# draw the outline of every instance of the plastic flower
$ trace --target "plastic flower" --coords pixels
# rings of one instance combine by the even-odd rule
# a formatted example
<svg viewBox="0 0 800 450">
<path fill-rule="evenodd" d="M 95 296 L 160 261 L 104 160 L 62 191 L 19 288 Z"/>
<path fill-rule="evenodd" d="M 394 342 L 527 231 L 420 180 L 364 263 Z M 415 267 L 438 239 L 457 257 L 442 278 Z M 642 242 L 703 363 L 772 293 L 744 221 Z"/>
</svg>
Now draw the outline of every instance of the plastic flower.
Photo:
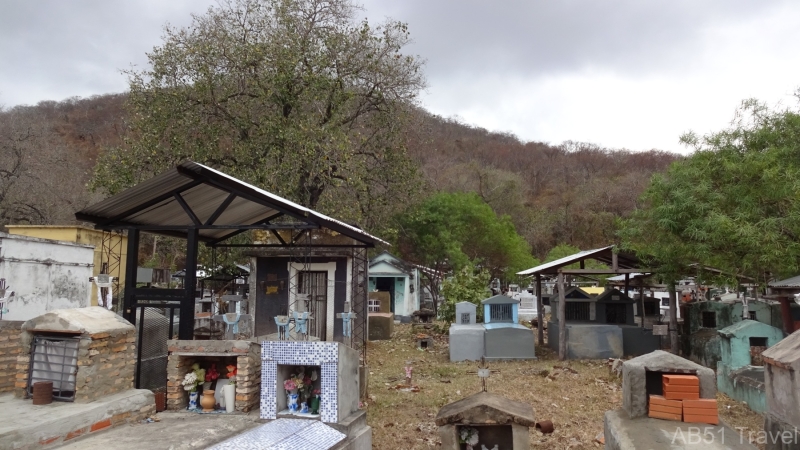
<svg viewBox="0 0 800 450">
<path fill-rule="evenodd" d="M 296 384 L 294 379 L 290 378 L 284 381 L 284 389 L 288 391 L 294 390 L 298 388 L 297 384 Z"/>
<path fill-rule="evenodd" d="M 235 376 L 237 373 L 237 366 L 235 365 L 227 365 L 226 368 L 228 372 L 228 377 Z"/>
<path fill-rule="evenodd" d="M 196 390 L 198 382 L 196 374 L 194 372 L 190 372 L 185 375 L 184 381 L 183 379 L 182 384 L 185 390 L 194 392 Z"/>
</svg>

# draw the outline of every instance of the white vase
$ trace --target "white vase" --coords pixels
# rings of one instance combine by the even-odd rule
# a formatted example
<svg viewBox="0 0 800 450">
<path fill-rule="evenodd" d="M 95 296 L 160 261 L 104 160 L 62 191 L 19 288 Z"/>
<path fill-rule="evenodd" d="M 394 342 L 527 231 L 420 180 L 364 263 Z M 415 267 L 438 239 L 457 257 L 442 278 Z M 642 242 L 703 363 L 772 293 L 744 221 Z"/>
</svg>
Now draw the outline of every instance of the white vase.
<svg viewBox="0 0 800 450">
<path fill-rule="evenodd" d="M 230 413 L 234 412 L 235 408 L 235 395 L 236 384 L 228 384 L 223 387 L 223 393 L 224 395 L 226 412 Z"/>
</svg>

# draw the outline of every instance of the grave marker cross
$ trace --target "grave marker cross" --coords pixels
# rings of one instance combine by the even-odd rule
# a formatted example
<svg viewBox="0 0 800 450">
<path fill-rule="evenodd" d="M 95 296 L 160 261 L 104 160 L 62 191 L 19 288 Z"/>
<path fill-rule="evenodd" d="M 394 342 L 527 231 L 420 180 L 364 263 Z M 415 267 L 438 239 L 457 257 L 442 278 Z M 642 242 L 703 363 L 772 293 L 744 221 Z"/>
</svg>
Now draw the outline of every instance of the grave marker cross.
<svg viewBox="0 0 800 450">
<path fill-rule="evenodd" d="M 481 379 L 482 387 L 482 391 L 485 392 L 487 391 L 486 386 L 486 380 L 490 375 L 492 373 L 499 373 L 501 370 L 489 369 L 484 357 L 481 357 L 481 362 L 479 366 L 477 371 L 468 371 L 467 374 L 477 374 Z"/>
</svg>

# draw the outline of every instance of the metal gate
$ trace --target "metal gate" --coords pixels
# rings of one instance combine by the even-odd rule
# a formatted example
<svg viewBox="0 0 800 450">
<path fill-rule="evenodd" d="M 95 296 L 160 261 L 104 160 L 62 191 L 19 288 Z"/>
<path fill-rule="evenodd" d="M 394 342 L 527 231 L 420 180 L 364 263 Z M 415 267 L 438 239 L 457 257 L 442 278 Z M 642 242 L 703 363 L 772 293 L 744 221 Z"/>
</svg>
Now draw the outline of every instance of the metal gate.
<svg viewBox="0 0 800 450">
<path fill-rule="evenodd" d="M 27 389 L 29 397 L 33 394 L 33 385 L 37 382 L 50 380 L 53 384 L 53 400 L 74 401 L 76 386 L 77 363 L 79 344 L 79 338 L 53 335 L 34 335 L 32 344 L 29 368 L 29 377 Z"/>
<path fill-rule="evenodd" d="M 135 387 L 139 389 L 149 389 L 155 391 L 166 391 L 167 375 L 168 340 L 176 338 L 179 324 L 179 313 L 181 309 L 181 303 L 185 298 L 186 294 L 184 289 L 135 288 L 125 295 L 124 317 L 135 325 L 137 331 L 137 348 L 135 376 Z"/>
<path fill-rule="evenodd" d="M 306 306 L 309 313 L 313 319 L 310 323 L 309 328 L 309 335 L 316 337 L 323 341 L 326 340 L 327 308 L 328 281 L 327 276 L 327 271 L 302 271 L 300 275 L 298 290 L 299 293 L 308 295 L 309 302 Z"/>
</svg>

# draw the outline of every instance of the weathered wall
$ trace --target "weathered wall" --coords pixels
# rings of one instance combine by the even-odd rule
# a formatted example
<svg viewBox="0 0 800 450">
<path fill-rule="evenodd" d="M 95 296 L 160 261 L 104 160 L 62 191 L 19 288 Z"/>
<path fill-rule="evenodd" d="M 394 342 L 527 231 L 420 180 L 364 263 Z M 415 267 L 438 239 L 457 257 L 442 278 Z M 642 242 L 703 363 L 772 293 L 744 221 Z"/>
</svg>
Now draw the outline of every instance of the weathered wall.
<svg viewBox="0 0 800 450">
<path fill-rule="evenodd" d="M 16 296 L 8 305 L 9 312 L 3 315 L 6 320 L 28 320 L 55 309 L 76 308 L 90 306 L 91 284 L 88 279 L 93 276 L 94 264 L 94 249 L 90 246 L 65 242 L 11 235 L 0 233 L 0 277 L 5 278 Z"/>
<path fill-rule="evenodd" d="M 2 320 L 0 323 L 0 392 L 8 392 L 14 389 L 17 370 L 17 359 L 23 352 L 23 350 L 20 338 L 23 321 L 12 321 Z"/>
<path fill-rule="evenodd" d="M 94 268 L 93 275 L 100 274 L 104 259 L 102 252 L 103 231 L 79 226 L 39 225 L 8 225 L 9 234 L 69 242 L 94 246 Z M 115 233 L 111 238 L 110 245 L 120 255 L 119 270 L 114 276 L 118 277 L 120 286 L 124 286 L 127 260 L 127 237 Z M 91 305 L 97 305 L 97 286 L 92 283 L 91 292 Z"/>
<path fill-rule="evenodd" d="M 653 336 L 652 329 L 648 329 L 637 326 L 621 326 L 623 338 L 623 352 L 625 356 L 639 356 L 661 349 L 661 336 Z"/>
</svg>

